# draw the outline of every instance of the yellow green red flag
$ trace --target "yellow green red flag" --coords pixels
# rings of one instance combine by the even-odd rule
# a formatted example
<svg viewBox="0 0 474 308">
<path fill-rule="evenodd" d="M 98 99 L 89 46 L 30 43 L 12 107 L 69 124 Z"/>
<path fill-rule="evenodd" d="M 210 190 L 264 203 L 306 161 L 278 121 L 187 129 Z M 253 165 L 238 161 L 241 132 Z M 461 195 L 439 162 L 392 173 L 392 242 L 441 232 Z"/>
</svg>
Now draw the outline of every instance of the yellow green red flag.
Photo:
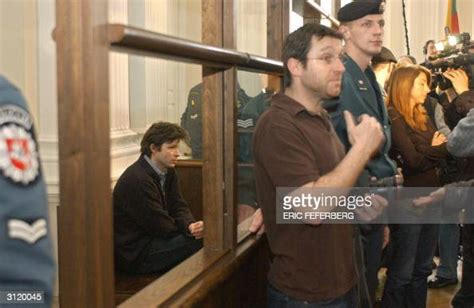
<svg viewBox="0 0 474 308">
<path fill-rule="evenodd" d="M 458 33 L 460 32 L 459 27 L 459 23 L 457 10 L 456 5 L 456 0 L 448 0 L 448 6 L 446 22 L 446 26 L 450 28 L 451 33 Z"/>
</svg>

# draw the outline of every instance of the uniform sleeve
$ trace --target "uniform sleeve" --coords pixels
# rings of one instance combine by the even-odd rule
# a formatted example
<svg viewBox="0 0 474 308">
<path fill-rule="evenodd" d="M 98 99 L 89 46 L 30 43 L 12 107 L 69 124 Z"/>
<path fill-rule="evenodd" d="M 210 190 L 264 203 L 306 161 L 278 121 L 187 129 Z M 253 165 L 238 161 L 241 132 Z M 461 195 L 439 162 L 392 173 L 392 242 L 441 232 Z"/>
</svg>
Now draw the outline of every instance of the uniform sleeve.
<svg viewBox="0 0 474 308">
<path fill-rule="evenodd" d="M 157 185 L 152 181 L 143 181 L 137 180 L 130 180 L 116 187 L 114 194 L 114 201 L 123 205 L 124 210 L 133 220 L 137 224 L 151 234 L 158 237 L 162 237 L 169 233 L 177 230 L 175 219 L 171 216 L 165 208 L 160 196 Z"/>
<path fill-rule="evenodd" d="M 271 179 L 275 187 L 299 187 L 311 181 L 315 181 L 320 177 L 320 173 L 314 164 L 314 155 L 304 136 L 298 130 L 288 118 L 280 118 L 277 120 L 267 121 L 264 126 L 258 128 L 260 133 L 256 132 L 253 142 L 254 150 L 254 156 L 257 163 L 263 166 Z"/>
<path fill-rule="evenodd" d="M 27 105 L 19 90 L 0 75 L 0 150 L 0 203 L 0 291 L 31 291 L 42 292 L 43 306 L 49 307 L 52 302 L 55 272 L 55 263 L 52 251 L 52 244 L 51 231 L 49 223 L 47 195 L 39 158 L 38 144 L 31 117 L 27 109 Z M 16 142 L 18 152 L 8 146 L 9 142 Z M 20 164 L 27 160 L 29 164 L 21 165 L 13 163 L 15 158 Z"/>
<path fill-rule="evenodd" d="M 348 139 L 346 123 L 343 115 L 343 111 L 347 109 L 346 106 L 343 106 L 343 100 L 341 96 L 339 98 L 326 101 L 325 103 L 325 107 L 328 111 L 329 114 L 336 133 L 342 143 L 345 147 L 346 151 L 351 147 L 350 143 Z M 352 110 L 348 110 L 352 112 Z"/>
<path fill-rule="evenodd" d="M 474 156 L 474 109 L 472 109 L 465 118 L 459 121 L 458 125 L 454 128 L 448 139 L 447 146 L 449 152 L 455 156 L 460 157 L 467 157 Z"/>
<path fill-rule="evenodd" d="M 189 224 L 195 221 L 195 220 L 187 204 L 182 197 L 179 187 L 178 179 L 174 169 L 170 175 L 170 188 L 167 193 L 166 197 L 169 211 L 169 215 L 174 219 L 179 230 L 183 233 L 188 233 L 188 228 Z"/>
</svg>

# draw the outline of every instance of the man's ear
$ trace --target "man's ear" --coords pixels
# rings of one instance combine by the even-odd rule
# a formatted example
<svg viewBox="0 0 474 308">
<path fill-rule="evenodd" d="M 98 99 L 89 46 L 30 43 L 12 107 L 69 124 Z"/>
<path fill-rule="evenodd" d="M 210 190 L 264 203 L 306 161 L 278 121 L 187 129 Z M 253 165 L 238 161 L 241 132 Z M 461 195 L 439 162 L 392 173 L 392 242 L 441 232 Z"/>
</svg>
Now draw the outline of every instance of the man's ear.
<svg viewBox="0 0 474 308">
<path fill-rule="evenodd" d="M 298 60 L 294 58 L 290 58 L 287 63 L 288 70 L 290 71 L 291 75 L 297 77 L 301 76 L 303 68 L 303 64 Z"/>
<path fill-rule="evenodd" d="M 154 143 L 150 144 L 150 149 L 151 153 L 159 152 L 160 150 L 160 148 L 154 144 L 152 144 Z"/>
<path fill-rule="evenodd" d="M 344 24 L 345 25 L 340 25 L 339 29 L 338 31 L 342 34 L 345 41 L 348 41 L 350 38 L 350 30 L 348 25 Z"/>
</svg>

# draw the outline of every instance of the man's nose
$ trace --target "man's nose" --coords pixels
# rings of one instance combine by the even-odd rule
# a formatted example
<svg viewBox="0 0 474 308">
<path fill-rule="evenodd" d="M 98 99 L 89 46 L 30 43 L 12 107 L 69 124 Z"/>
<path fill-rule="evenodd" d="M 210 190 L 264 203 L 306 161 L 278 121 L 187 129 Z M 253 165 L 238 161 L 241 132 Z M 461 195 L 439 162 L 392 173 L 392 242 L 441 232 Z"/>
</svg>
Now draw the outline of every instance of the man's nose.
<svg viewBox="0 0 474 308">
<path fill-rule="evenodd" d="M 375 23 L 374 29 L 375 34 L 380 35 L 382 34 L 384 30 L 383 26 L 377 23 Z"/>
<path fill-rule="evenodd" d="M 338 58 L 337 57 L 336 64 L 336 71 L 340 72 L 341 74 L 344 73 L 345 69 L 345 67 L 342 61 L 342 59 Z"/>
</svg>

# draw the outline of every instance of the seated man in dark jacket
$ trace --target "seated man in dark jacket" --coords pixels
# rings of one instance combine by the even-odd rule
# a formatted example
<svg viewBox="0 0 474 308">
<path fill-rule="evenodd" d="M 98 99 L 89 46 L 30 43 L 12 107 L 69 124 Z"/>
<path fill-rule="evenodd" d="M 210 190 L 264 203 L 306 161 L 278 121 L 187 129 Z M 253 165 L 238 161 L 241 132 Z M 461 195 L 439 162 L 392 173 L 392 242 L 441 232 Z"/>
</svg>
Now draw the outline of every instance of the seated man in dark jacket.
<svg viewBox="0 0 474 308">
<path fill-rule="evenodd" d="M 126 169 L 119 179 L 113 192 L 115 264 L 118 269 L 135 273 L 143 273 L 160 272 L 168 270 L 198 250 L 202 247 L 203 221 L 196 222 L 180 192 L 177 175 L 174 169 L 179 155 L 178 143 L 188 135 L 180 126 L 170 123 L 160 122 L 152 125 L 146 132 L 141 142 L 141 154 L 138 160 Z"/>
</svg>

